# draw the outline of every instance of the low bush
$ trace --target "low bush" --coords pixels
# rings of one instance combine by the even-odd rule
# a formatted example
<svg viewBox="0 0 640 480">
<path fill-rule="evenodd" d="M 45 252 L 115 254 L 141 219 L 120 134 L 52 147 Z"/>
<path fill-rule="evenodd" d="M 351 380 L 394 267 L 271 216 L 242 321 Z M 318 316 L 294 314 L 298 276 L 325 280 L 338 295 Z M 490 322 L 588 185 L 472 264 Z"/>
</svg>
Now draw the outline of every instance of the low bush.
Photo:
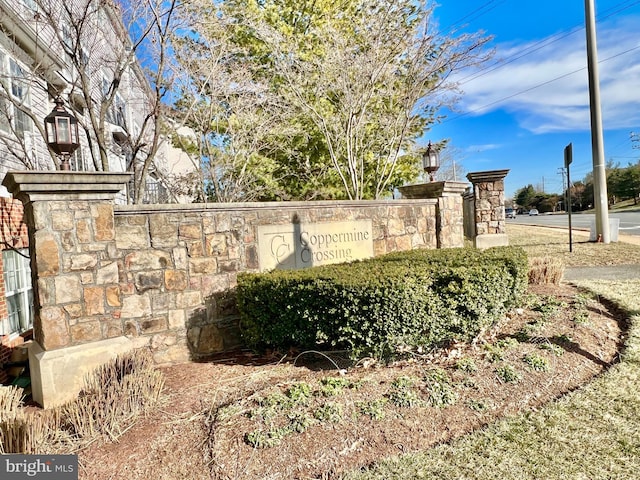
<svg viewBox="0 0 640 480">
<path fill-rule="evenodd" d="M 527 285 L 528 266 L 525 252 L 520 248 L 501 247 L 483 251 L 472 249 L 419 250 L 395 253 L 363 261 L 298 270 L 239 275 L 237 292 L 244 337 L 247 345 L 255 349 L 273 348 L 284 350 L 293 347 L 304 348 L 349 349 L 354 357 L 365 355 L 387 358 L 401 351 L 438 346 L 451 341 L 469 341 L 501 318 L 507 309 L 517 304 Z"/>
</svg>

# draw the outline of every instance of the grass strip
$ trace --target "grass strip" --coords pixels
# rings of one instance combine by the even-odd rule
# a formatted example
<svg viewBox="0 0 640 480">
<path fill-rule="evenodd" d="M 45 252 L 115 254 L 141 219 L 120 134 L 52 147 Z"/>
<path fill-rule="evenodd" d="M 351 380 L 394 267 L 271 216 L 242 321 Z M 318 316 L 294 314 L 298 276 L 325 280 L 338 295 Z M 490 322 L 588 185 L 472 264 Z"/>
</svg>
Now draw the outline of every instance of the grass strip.
<svg viewBox="0 0 640 480">
<path fill-rule="evenodd" d="M 588 242 L 589 233 L 582 231 L 574 231 L 573 238 L 573 252 L 569 252 L 569 241 L 568 230 L 512 224 L 507 224 L 509 245 L 523 247 L 530 259 L 534 257 L 550 257 L 562 260 L 565 266 L 569 267 L 592 266 L 600 266 L 640 264 L 640 249 L 637 245 L 621 242 L 613 242 L 609 244 Z"/>
</svg>

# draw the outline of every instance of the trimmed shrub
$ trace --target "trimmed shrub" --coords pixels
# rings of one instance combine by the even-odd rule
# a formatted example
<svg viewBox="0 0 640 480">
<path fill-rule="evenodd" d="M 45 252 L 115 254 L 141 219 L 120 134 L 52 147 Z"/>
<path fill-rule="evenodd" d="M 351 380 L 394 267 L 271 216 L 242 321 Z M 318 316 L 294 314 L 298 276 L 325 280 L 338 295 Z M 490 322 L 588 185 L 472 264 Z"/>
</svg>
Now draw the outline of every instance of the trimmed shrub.
<svg viewBox="0 0 640 480">
<path fill-rule="evenodd" d="M 343 348 L 351 350 L 354 357 L 365 355 L 386 358 L 400 351 L 419 347 L 430 348 L 451 341 L 470 340 L 502 317 L 506 310 L 517 303 L 527 284 L 527 260 L 524 251 L 518 248 L 502 247 L 482 251 L 471 249 L 420 250 L 399 252 L 371 259 L 345 264 L 323 266 L 306 269 L 238 275 L 238 302 L 245 341 L 254 349 L 272 348 L 287 349 L 291 347 L 325 349 Z"/>
</svg>

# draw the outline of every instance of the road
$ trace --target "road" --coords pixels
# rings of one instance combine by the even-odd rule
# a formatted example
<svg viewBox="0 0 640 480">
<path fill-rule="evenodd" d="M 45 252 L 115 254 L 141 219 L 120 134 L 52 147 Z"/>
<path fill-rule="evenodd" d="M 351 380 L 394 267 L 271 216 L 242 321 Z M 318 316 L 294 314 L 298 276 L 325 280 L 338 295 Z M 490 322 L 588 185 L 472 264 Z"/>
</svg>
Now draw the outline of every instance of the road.
<svg viewBox="0 0 640 480">
<path fill-rule="evenodd" d="M 640 236 L 640 210 L 636 211 L 620 212 L 609 212 L 610 225 L 619 222 L 618 233 L 628 235 Z M 522 215 L 517 215 L 516 219 L 507 219 L 508 223 L 524 224 L 568 228 L 568 214 L 553 214 L 551 215 L 540 215 L 536 216 Z M 595 223 L 595 215 L 584 213 L 572 213 L 572 228 L 591 230 L 591 225 Z"/>
</svg>

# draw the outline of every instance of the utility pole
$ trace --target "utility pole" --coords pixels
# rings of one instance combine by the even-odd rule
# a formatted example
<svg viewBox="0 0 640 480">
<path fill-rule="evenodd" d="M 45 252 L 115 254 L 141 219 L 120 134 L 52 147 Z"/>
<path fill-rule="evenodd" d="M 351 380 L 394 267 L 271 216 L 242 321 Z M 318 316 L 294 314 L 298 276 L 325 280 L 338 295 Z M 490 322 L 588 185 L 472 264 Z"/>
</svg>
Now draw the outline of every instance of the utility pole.
<svg viewBox="0 0 640 480">
<path fill-rule="evenodd" d="M 587 47 L 587 58 L 589 78 L 589 88 L 591 127 L 593 173 L 594 181 L 594 200 L 596 224 L 596 239 L 606 244 L 610 243 L 610 231 L 608 215 L 608 200 L 604 159 L 604 153 L 602 121 L 600 101 L 597 49 L 594 0 L 585 0 L 586 39 Z"/>
<path fill-rule="evenodd" d="M 565 169 L 565 167 L 558 168 L 558 174 L 562 175 L 563 195 L 564 206 L 564 210 L 566 210 L 567 203 L 567 190 L 568 186 L 566 186 L 565 181 Z"/>
</svg>

